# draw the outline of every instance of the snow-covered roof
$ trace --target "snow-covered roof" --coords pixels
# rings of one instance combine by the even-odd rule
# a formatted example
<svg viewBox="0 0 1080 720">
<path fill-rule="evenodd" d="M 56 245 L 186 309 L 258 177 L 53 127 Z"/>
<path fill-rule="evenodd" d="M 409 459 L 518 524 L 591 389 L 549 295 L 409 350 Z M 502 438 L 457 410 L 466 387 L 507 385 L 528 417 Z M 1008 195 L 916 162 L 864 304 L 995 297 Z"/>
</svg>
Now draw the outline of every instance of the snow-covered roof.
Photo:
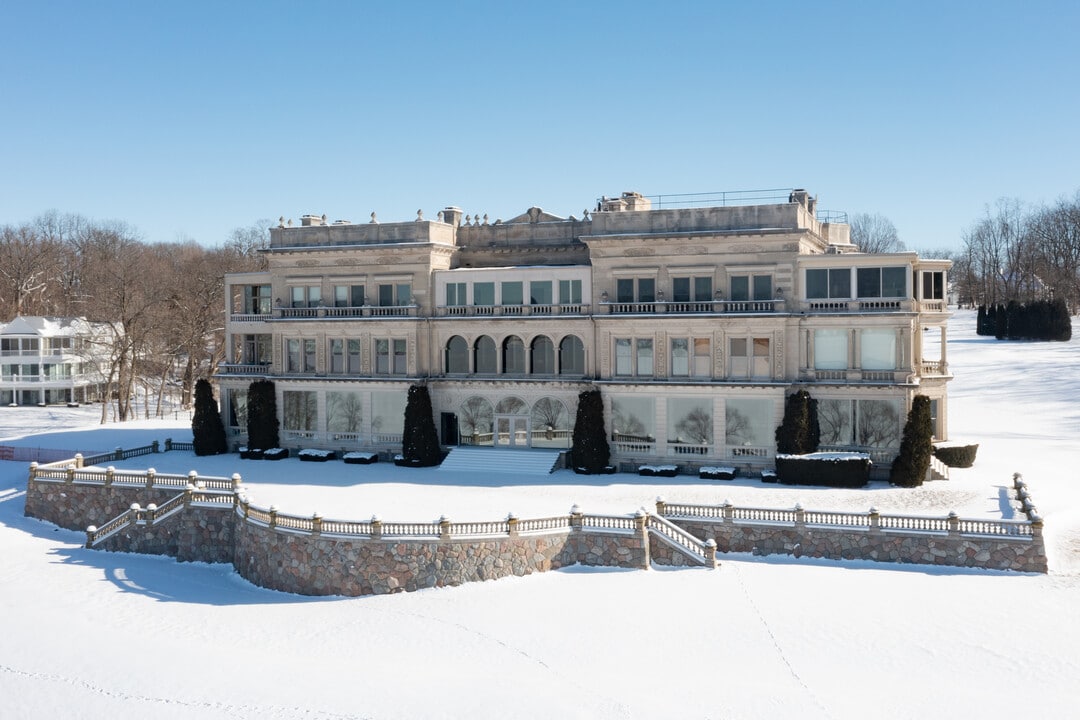
<svg viewBox="0 0 1080 720">
<path fill-rule="evenodd" d="M 0 335 L 35 335 L 43 337 L 75 336 L 88 333 L 91 325 L 82 317 L 74 317 L 18 316 L 10 322 L 0 326 Z"/>
</svg>

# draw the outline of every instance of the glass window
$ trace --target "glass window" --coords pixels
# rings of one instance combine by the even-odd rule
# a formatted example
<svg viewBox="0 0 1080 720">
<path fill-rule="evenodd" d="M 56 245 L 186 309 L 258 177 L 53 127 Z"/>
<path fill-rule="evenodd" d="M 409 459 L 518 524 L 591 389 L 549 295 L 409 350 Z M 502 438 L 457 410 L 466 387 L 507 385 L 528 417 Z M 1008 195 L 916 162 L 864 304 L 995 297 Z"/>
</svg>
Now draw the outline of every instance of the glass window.
<svg viewBox="0 0 1080 720">
<path fill-rule="evenodd" d="M 748 301 L 750 298 L 750 291 L 749 276 L 734 276 L 730 278 L 730 299 L 733 301 Z"/>
<path fill-rule="evenodd" d="M 725 402 L 725 442 L 728 446 L 737 447 L 741 446 L 770 447 L 774 441 L 775 423 L 773 419 L 772 400 L 731 398 Z"/>
<path fill-rule="evenodd" d="M 704 302 L 713 300 L 713 288 L 712 277 L 694 277 L 694 300 L 698 302 Z"/>
<path fill-rule="evenodd" d="M 523 305 L 523 283 L 520 281 L 505 281 L 501 283 L 501 305 Z"/>
<path fill-rule="evenodd" d="M 691 278 L 685 277 L 677 277 L 672 279 L 672 301 L 677 302 L 690 302 Z"/>
<path fill-rule="evenodd" d="M 463 306 L 467 304 L 466 291 L 466 283 L 448 283 L 446 286 L 446 306 Z"/>
<path fill-rule="evenodd" d="M 748 342 L 746 338 L 731 338 L 729 343 L 730 351 L 730 355 L 734 357 L 744 357 L 748 356 Z"/>
<path fill-rule="evenodd" d="M 928 299 L 940 300 L 944 299 L 944 272 L 922 272 L 922 299 Z"/>
<path fill-rule="evenodd" d="M 286 342 L 286 372 L 299 372 L 301 368 L 301 341 L 298 339 L 288 339 Z"/>
<path fill-rule="evenodd" d="M 343 373 L 345 369 L 345 355 L 344 351 L 345 341 L 341 339 L 330 339 L 330 366 L 329 371 L 332 373 Z"/>
<path fill-rule="evenodd" d="M 824 269 L 808 269 L 806 272 L 806 297 L 809 299 L 824 299 L 828 298 L 828 270 Z"/>
<path fill-rule="evenodd" d="M 393 373 L 399 375 L 403 375 L 407 374 L 407 343 L 405 339 L 393 339 Z"/>
<path fill-rule="evenodd" d="M 536 374 L 554 374 L 555 368 L 554 346 L 551 340 L 545 336 L 539 336 L 533 340 L 531 351 L 531 373 Z"/>
<path fill-rule="evenodd" d="M 530 293 L 530 304 L 535 305 L 549 305 L 553 303 L 552 286 L 551 281 L 530 281 L 529 285 Z"/>
<path fill-rule="evenodd" d="M 359 339 L 349 339 L 347 343 L 347 350 L 348 354 L 347 361 L 348 372 L 351 374 L 359 374 L 361 371 L 361 344 Z"/>
<path fill-rule="evenodd" d="M 638 302 L 647 303 L 655 302 L 655 280 L 651 278 L 640 278 L 638 281 Z"/>
<path fill-rule="evenodd" d="M 616 441 L 631 442 L 651 442 L 655 440 L 655 400 L 649 397 L 631 396 L 629 397 L 613 397 L 611 402 L 612 408 L 612 439 Z"/>
<path fill-rule="evenodd" d="M 814 368 L 824 370 L 843 370 L 848 368 L 848 348 L 849 330 L 841 328 L 833 329 L 819 329 L 814 331 Z"/>
<path fill-rule="evenodd" d="M 340 285 L 334 287 L 334 307 L 362 307 L 364 304 L 364 285 Z"/>
<path fill-rule="evenodd" d="M 294 286 L 290 288 L 291 298 L 291 307 L 296 308 L 302 308 L 307 307 L 306 289 L 302 286 Z"/>
<path fill-rule="evenodd" d="M 896 366 L 896 331 L 891 328 L 882 328 L 880 329 L 865 329 L 861 331 L 860 343 L 861 357 L 861 367 L 866 370 L 894 370 Z"/>
<path fill-rule="evenodd" d="M 412 303 L 411 292 L 411 283 L 400 283 L 396 285 L 397 300 L 396 304 L 399 306 L 407 306 Z"/>
<path fill-rule="evenodd" d="M 631 339 L 627 338 L 619 338 L 615 340 L 615 375 L 633 375 L 632 348 Z"/>
<path fill-rule="evenodd" d="M 495 306 L 495 297 L 494 282 L 477 282 L 473 284 L 473 304 L 477 306 Z"/>
<path fill-rule="evenodd" d="M 378 374 L 389 374 L 390 362 L 390 347 L 388 339 L 375 339 L 375 353 L 376 357 L 375 372 Z"/>
<path fill-rule="evenodd" d="M 566 305 L 569 304 L 581 304 L 582 300 L 582 284 L 581 280 L 559 280 L 559 298 L 560 304 Z"/>
<path fill-rule="evenodd" d="M 312 373 L 316 372 L 316 343 L 315 339 L 305 339 L 303 342 L 304 362 L 303 371 L 306 373 Z"/>
<path fill-rule="evenodd" d="M 667 402 L 668 444 L 712 445 L 713 440 L 713 417 L 711 400 L 698 398 L 669 398 Z"/>
<path fill-rule="evenodd" d="M 357 433 L 361 430 L 362 413 L 361 394 L 354 391 L 331 391 L 326 393 L 326 417 L 327 431 L 333 433 Z"/>
<path fill-rule="evenodd" d="M 400 391 L 375 391 L 371 393 L 372 432 L 392 436 L 399 435 L 403 432 L 404 422 L 404 415 L 407 393 Z"/>
<path fill-rule="evenodd" d="M 471 438 L 471 444 L 492 444 L 491 439 L 494 412 L 491 403 L 487 400 L 478 396 L 472 396 L 461 404 L 458 414 L 460 435 L 464 438 Z"/>
<path fill-rule="evenodd" d="M 446 351 L 446 373 L 467 373 L 469 369 L 468 366 L 468 343 L 460 336 L 454 336 L 449 340 Z"/>
<path fill-rule="evenodd" d="M 851 297 L 851 272 L 846 268 L 829 270 L 829 297 L 836 299 L 847 299 Z"/>
<path fill-rule="evenodd" d="M 634 279 L 621 278 L 616 280 L 616 300 L 620 303 L 630 303 L 634 302 Z"/>
<path fill-rule="evenodd" d="M 693 343 L 694 350 L 693 365 L 693 374 L 698 377 L 706 377 L 711 376 L 712 371 L 711 366 L 711 342 L 709 338 L 694 338 Z"/>
<path fill-rule="evenodd" d="M 391 284 L 380 284 L 378 287 L 378 292 L 379 306 L 384 307 L 394 306 L 394 286 Z"/>
<path fill-rule="evenodd" d="M 759 358 L 769 356 L 770 338 L 753 338 L 753 356 Z"/>
<path fill-rule="evenodd" d="M 898 400 L 874 400 L 866 399 L 856 401 L 857 414 L 856 433 L 856 444 L 864 447 L 891 448 L 899 446 L 900 436 L 900 409 Z"/>
<path fill-rule="evenodd" d="M 688 376 L 690 373 L 690 343 L 688 338 L 671 338 L 671 376 Z"/>
<path fill-rule="evenodd" d="M 861 298 L 874 298 L 881 297 L 881 287 L 880 268 L 858 268 L 856 272 L 857 278 L 857 296 Z"/>
<path fill-rule="evenodd" d="M 503 348 L 503 373 L 510 374 L 525 374 L 525 349 L 523 341 L 518 336 L 510 336 L 504 341 Z"/>
<path fill-rule="evenodd" d="M 559 370 L 560 374 L 579 375 L 584 374 L 584 346 L 582 341 L 576 336 L 571 335 L 564 337 L 560 344 L 560 361 Z"/>
<path fill-rule="evenodd" d="M 482 373 L 493 374 L 497 372 L 497 358 L 496 345 L 493 339 L 487 336 L 482 336 L 476 340 L 474 360 L 475 373 Z"/>
<path fill-rule="evenodd" d="M 821 398 L 818 403 L 818 416 L 820 431 L 820 446 L 844 446 L 853 444 L 852 400 L 840 399 Z"/>
<path fill-rule="evenodd" d="M 286 430 L 299 431 L 311 431 L 316 429 L 317 407 L 316 393 L 312 391 L 294 391 L 286 390 L 282 392 L 283 406 L 283 411 L 282 415 L 283 425 Z"/>
<path fill-rule="evenodd" d="M 772 285 L 772 277 L 769 275 L 756 275 L 752 277 L 753 285 L 753 299 L 756 301 L 773 300 Z"/>
<path fill-rule="evenodd" d="M 247 426 L 247 389 L 228 390 L 229 424 L 232 427 L 242 428 Z"/>
<path fill-rule="evenodd" d="M 640 376 L 649 376 L 653 375 L 653 339 L 638 338 L 636 342 L 636 362 L 637 360 L 636 374 Z"/>
<path fill-rule="evenodd" d="M 884 267 L 882 270 L 882 297 L 899 298 L 908 297 L 907 284 L 907 269 L 904 267 Z"/>
</svg>

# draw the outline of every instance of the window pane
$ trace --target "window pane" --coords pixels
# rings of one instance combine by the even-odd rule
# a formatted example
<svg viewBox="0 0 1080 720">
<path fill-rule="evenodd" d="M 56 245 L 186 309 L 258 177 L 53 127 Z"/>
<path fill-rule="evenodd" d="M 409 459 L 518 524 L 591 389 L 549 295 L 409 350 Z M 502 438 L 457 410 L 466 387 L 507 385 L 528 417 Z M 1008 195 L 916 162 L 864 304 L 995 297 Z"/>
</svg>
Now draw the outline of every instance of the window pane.
<svg viewBox="0 0 1080 720">
<path fill-rule="evenodd" d="M 880 268 L 857 268 L 857 296 L 861 298 L 876 298 L 881 296 Z"/>
<path fill-rule="evenodd" d="M 394 305 L 393 294 L 393 285 L 381 284 L 378 288 L 379 306 L 386 307 Z"/>
<path fill-rule="evenodd" d="M 359 285 L 355 286 L 351 286 L 351 305 L 354 307 L 362 307 L 365 303 L 365 294 L 363 285 Z"/>
<path fill-rule="evenodd" d="M 730 446 L 749 446 L 766 447 L 772 445 L 775 426 L 772 416 L 772 405 L 770 400 L 744 399 L 733 398 L 725 402 L 725 443 Z"/>
<path fill-rule="evenodd" d="M 554 363 L 554 346 L 551 340 L 545 336 L 540 336 L 533 340 L 531 352 L 531 372 L 535 374 L 551 374 L 555 372 Z"/>
<path fill-rule="evenodd" d="M 694 300 L 700 302 L 713 300 L 712 277 L 696 277 L 694 280 Z"/>
<path fill-rule="evenodd" d="M 684 376 L 689 375 L 689 341 L 685 338 L 673 338 L 671 341 L 671 352 L 672 356 L 671 365 L 671 374 L 674 376 Z"/>
<path fill-rule="evenodd" d="M 628 375 L 632 373 L 632 367 L 631 340 L 626 338 L 620 338 L 615 341 L 615 351 L 616 362 L 615 373 L 618 375 Z"/>
<path fill-rule="evenodd" d="M 653 398 L 645 397 L 627 397 L 623 398 L 615 397 L 612 401 L 612 427 L 614 440 L 633 441 L 651 441 L 655 439 L 655 402 Z"/>
<path fill-rule="evenodd" d="M 401 392 L 391 392 L 377 391 L 372 393 L 371 401 L 372 405 L 372 431 L 376 433 L 393 434 L 402 434 L 404 423 L 404 412 L 407 393 Z"/>
<path fill-rule="evenodd" d="M 862 331 L 860 340 L 861 354 L 861 367 L 866 370 L 892 370 L 896 368 L 896 333 L 894 329 L 866 329 Z"/>
<path fill-rule="evenodd" d="M 494 282 L 478 282 L 473 284 L 473 304 L 479 306 L 493 306 L 495 302 Z"/>
<path fill-rule="evenodd" d="M 712 405 L 711 400 L 706 400 L 694 398 L 669 398 L 667 402 L 667 416 L 668 420 L 667 437 L 669 443 L 701 445 L 711 445 L 713 441 L 713 428 Z"/>
<path fill-rule="evenodd" d="M 672 300 L 675 302 L 686 302 L 690 301 L 690 278 L 672 278 Z"/>
<path fill-rule="evenodd" d="M 564 338 L 560 344 L 560 373 L 579 375 L 584 373 L 584 346 L 581 340 L 577 337 L 572 335 Z"/>
<path fill-rule="evenodd" d="M 754 338 L 753 341 L 754 357 L 768 357 L 769 355 L 770 338 Z"/>
<path fill-rule="evenodd" d="M 734 357 L 746 357 L 748 354 L 748 344 L 746 338 L 730 338 L 730 355 Z"/>
<path fill-rule="evenodd" d="M 376 373 L 383 374 L 388 374 L 390 365 L 389 341 L 386 339 L 378 339 L 375 341 L 376 355 Z"/>
<path fill-rule="evenodd" d="M 829 297 L 836 299 L 849 299 L 851 296 L 851 275 L 850 270 L 846 269 L 837 269 L 829 271 Z"/>
<path fill-rule="evenodd" d="M 411 284 L 406 283 L 396 285 L 396 290 L 397 294 L 396 303 L 399 306 L 407 306 L 411 304 Z"/>
<path fill-rule="evenodd" d="M 857 427 L 856 444 L 866 447 L 891 448 L 899 445 L 900 437 L 900 419 L 899 400 L 857 400 Z"/>
<path fill-rule="evenodd" d="M 312 373 L 316 371 L 316 341 L 313 339 L 308 339 L 304 341 L 304 372 Z"/>
<path fill-rule="evenodd" d="M 334 339 L 330 341 L 330 372 L 335 373 L 340 373 L 344 371 L 344 341 L 340 339 Z"/>
<path fill-rule="evenodd" d="M 633 279 L 618 279 L 616 282 L 616 301 L 622 303 L 627 303 L 634 302 L 634 283 Z"/>
<path fill-rule="evenodd" d="M 328 432 L 339 432 L 356 433 L 360 431 L 362 415 L 361 399 L 359 393 L 352 391 L 332 391 L 326 393 L 326 420 Z"/>
<path fill-rule="evenodd" d="M 806 272 L 806 297 L 809 299 L 824 299 L 828 297 L 828 270 L 822 269 L 808 269 Z"/>
<path fill-rule="evenodd" d="M 908 297 L 906 285 L 907 271 L 905 267 L 887 267 L 882 269 L 882 297 L 889 297 L 893 298 L 902 297 Z"/>
<path fill-rule="evenodd" d="M 315 429 L 317 409 L 316 398 L 316 393 L 312 391 L 283 391 L 283 424 L 286 430 L 305 431 L 310 431 Z"/>
<path fill-rule="evenodd" d="M 655 302 L 655 280 L 650 278 L 643 278 L 638 280 L 638 302 Z"/>
<path fill-rule="evenodd" d="M 853 431 L 851 405 L 851 401 L 846 399 L 820 399 L 818 405 L 818 415 L 820 431 L 820 445 L 825 446 L 845 446 L 853 443 Z"/>
<path fill-rule="evenodd" d="M 317 286 L 310 286 L 308 289 L 308 303 L 310 307 L 318 307 L 321 303 L 321 287 Z"/>
<path fill-rule="evenodd" d="M 750 293 L 749 276 L 733 276 L 730 280 L 730 299 L 734 301 L 746 301 L 750 299 Z"/>
<path fill-rule="evenodd" d="M 512 336 L 504 342 L 503 373 L 521 374 L 525 372 L 525 350 L 523 341 L 516 336 Z"/>
<path fill-rule="evenodd" d="M 480 373 L 497 373 L 497 357 L 496 346 L 492 338 L 485 336 L 481 336 L 476 343 L 474 363 L 475 361 L 475 372 Z"/>
<path fill-rule="evenodd" d="M 291 303 L 292 307 L 297 308 L 306 307 L 305 289 L 302 287 L 296 286 L 291 288 Z"/>
<path fill-rule="evenodd" d="M 349 304 L 349 286 L 334 286 L 334 307 L 347 307 Z"/>
<path fill-rule="evenodd" d="M 447 347 L 446 364 L 446 372 L 451 373 L 468 373 L 468 345 L 464 338 L 459 336 L 455 336 L 450 339 Z"/>
<path fill-rule="evenodd" d="M 523 304 L 523 291 L 522 282 L 518 281 L 512 282 L 503 282 L 501 285 L 501 301 L 502 305 L 519 305 Z"/>
<path fill-rule="evenodd" d="M 393 373 L 401 375 L 407 374 L 407 357 L 406 350 L 407 344 L 405 339 L 395 339 L 393 342 L 394 358 Z"/>
<path fill-rule="evenodd" d="M 651 376 L 653 373 L 653 343 L 652 339 L 638 339 L 636 344 L 637 350 L 637 375 Z"/>
<path fill-rule="evenodd" d="M 773 299 L 772 290 L 772 276 L 753 276 L 754 301 L 769 300 Z"/>
<path fill-rule="evenodd" d="M 814 369 L 831 370 L 842 370 L 848 368 L 848 340 L 849 332 L 845 329 L 819 329 L 814 332 Z"/>
<path fill-rule="evenodd" d="M 548 305 L 552 304 L 552 285 L 551 281 L 530 281 L 530 304 L 537 305 Z"/>
<path fill-rule="evenodd" d="M 560 291 L 560 304 L 581 304 L 581 280 L 561 280 L 559 284 Z"/>
</svg>

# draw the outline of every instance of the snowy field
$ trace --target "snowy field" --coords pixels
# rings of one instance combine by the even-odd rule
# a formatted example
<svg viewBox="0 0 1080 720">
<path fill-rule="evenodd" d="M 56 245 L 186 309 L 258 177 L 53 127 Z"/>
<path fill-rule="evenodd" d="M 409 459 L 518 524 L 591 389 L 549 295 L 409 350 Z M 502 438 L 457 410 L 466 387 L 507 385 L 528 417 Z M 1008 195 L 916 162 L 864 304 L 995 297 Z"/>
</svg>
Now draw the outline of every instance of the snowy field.
<svg viewBox="0 0 1080 720">
<path fill-rule="evenodd" d="M 674 502 L 734 502 L 741 505 L 892 511 L 1003 519 L 1016 512 L 1006 493 L 1013 472 L 1022 472 L 1046 521 L 1051 570 L 1049 576 L 723 554 L 721 570 L 661 569 L 645 572 L 581 568 L 457 587 L 366 598 L 306 598 L 255 588 L 223 565 L 179 564 L 170 559 L 84 550 L 84 535 L 23 517 L 26 464 L 0 461 L 0 694 L 3 718 L 572 718 L 948 718 L 1075 717 L 1080 698 L 1080 450 L 1080 343 L 1004 344 L 974 336 L 974 313 L 961 311 L 950 324 L 950 427 L 953 438 L 981 443 L 975 466 L 917 490 L 899 490 L 878 482 L 860 490 L 763 486 L 755 481 L 713 482 L 618 475 L 587 479 L 565 471 L 545 477 L 488 477 L 386 466 L 304 465 L 293 459 L 272 463 L 174 453 L 134 459 L 118 466 L 227 476 L 240 471 L 254 501 L 292 513 L 363 519 L 377 513 L 385 520 L 433 520 L 443 513 L 457 521 L 564 514 L 574 502 L 587 511 L 628 513 L 661 495 Z M 0 409 L 0 443 L 95 451 L 191 437 L 186 420 L 144 421 L 99 427 L 100 407 Z"/>
</svg>

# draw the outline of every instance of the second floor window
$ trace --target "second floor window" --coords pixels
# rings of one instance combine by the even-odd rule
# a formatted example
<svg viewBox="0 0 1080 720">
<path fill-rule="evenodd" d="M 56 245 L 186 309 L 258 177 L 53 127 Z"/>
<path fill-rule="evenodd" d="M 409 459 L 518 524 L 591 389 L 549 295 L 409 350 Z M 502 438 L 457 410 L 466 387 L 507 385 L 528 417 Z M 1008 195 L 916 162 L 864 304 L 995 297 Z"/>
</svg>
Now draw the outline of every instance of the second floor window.
<svg viewBox="0 0 1080 720">
<path fill-rule="evenodd" d="M 271 285 L 252 285 L 244 287 L 243 312 L 246 314 L 269 314 L 271 311 Z"/>
<path fill-rule="evenodd" d="M 730 300 L 735 301 L 763 301 L 773 299 L 772 282 L 772 275 L 735 275 L 730 278 Z"/>
<path fill-rule="evenodd" d="M 712 277 L 676 277 L 672 279 L 672 302 L 700 302 L 711 301 L 713 298 Z"/>
<path fill-rule="evenodd" d="M 272 336 L 265 334 L 242 335 L 241 354 L 237 361 L 247 364 L 269 364 L 272 360 Z"/>
<path fill-rule="evenodd" d="M 708 377 L 711 373 L 711 343 L 709 338 L 671 338 L 671 376 L 680 376 Z"/>
<path fill-rule="evenodd" d="M 292 373 L 314 373 L 316 369 L 316 348 L 314 339 L 287 339 L 286 344 L 286 371 Z"/>
<path fill-rule="evenodd" d="M 306 286 L 297 285 L 290 287 L 291 307 L 296 308 L 314 308 L 320 306 L 322 302 L 321 286 L 315 285 L 310 285 Z"/>
<path fill-rule="evenodd" d="M 520 281 L 505 281 L 501 283 L 501 304 L 505 306 L 510 305 L 523 305 L 523 283 Z"/>
<path fill-rule="evenodd" d="M 334 307 L 362 307 L 365 303 L 365 289 L 363 285 L 339 285 L 334 287 Z"/>
<path fill-rule="evenodd" d="M 811 299 L 851 299 L 851 273 L 849 268 L 841 268 L 839 269 L 806 269 L 806 298 Z"/>
<path fill-rule="evenodd" d="M 655 278 L 618 278 L 616 282 L 616 301 L 620 303 L 652 303 L 656 301 Z"/>
<path fill-rule="evenodd" d="M 473 303 L 475 306 L 490 307 L 495 305 L 495 287 L 494 282 L 477 282 L 473 284 Z"/>
<path fill-rule="evenodd" d="M 858 268 L 856 272 L 857 298 L 898 298 L 907 297 L 906 283 L 907 269 L 902 267 L 886 267 Z"/>
<path fill-rule="evenodd" d="M 653 376 L 653 340 L 649 338 L 617 338 L 615 342 L 615 375 Z"/>
<path fill-rule="evenodd" d="M 383 307 L 400 306 L 406 306 L 410 305 L 412 301 L 411 294 L 411 283 L 399 283 L 393 284 L 387 283 L 378 285 L 378 296 L 379 306 Z"/>
<path fill-rule="evenodd" d="M 551 305 L 553 301 L 552 285 L 551 281 L 530 281 L 529 285 L 530 297 L 530 305 Z"/>
<path fill-rule="evenodd" d="M 355 339 L 330 339 L 330 373 L 357 374 L 361 373 L 360 348 L 360 341 Z"/>
<path fill-rule="evenodd" d="M 581 304 L 582 300 L 582 284 L 581 280 L 559 280 L 559 302 L 563 305 Z"/>
<path fill-rule="evenodd" d="M 380 338 L 375 340 L 375 354 L 376 358 L 375 369 L 376 374 L 384 374 L 403 375 L 407 374 L 407 344 L 405 339 Z"/>
<path fill-rule="evenodd" d="M 447 283 L 446 288 L 446 306 L 450 307 L 465 306 L 467 303 L 466 290 L 467 286 L 466 283 Z"/>
<path fill-rule="evenodd" d="M 936 272 L 926 271 L 921 273 L 922 277 L 922 299 L 927 300 L 943 300 L 945 296 L 944 272 Z"/>
</svg>

